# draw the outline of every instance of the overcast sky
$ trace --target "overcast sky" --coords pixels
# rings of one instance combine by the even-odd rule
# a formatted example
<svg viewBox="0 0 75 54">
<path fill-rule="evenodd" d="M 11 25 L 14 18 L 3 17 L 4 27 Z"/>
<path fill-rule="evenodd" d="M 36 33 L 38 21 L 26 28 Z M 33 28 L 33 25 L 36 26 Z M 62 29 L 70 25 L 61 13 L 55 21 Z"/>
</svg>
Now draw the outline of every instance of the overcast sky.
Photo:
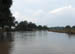
<svg viewBox="0 0 75 54">
<path fill-rule="evenodd" d="M 61 26 L 72 25 L 70 26 L 75 25 L 75 0 L 13 0 L 13 4 L 11 8 L 11 10 L 13 14 L 13 16 L 15 16 L 17 21 L 20 21 L 18 22 L 26 20 L 29 22 L 32 22 L 37 24 L 38 25 L 47 25 L 51 27 L 54 26 Z"/>
</svg>

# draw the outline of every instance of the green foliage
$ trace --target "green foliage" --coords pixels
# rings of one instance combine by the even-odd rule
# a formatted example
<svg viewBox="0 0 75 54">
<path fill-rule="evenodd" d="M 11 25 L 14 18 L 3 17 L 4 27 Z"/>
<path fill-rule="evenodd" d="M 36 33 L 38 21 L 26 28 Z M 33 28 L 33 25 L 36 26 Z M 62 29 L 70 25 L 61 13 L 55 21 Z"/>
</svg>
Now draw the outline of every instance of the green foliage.
<svg viewBox="0 0 75 54">
<path fill-rule="evenodd" d="M 36 29 L 36 25 L 35 24 L 31 22 L 29 23 L 26 21 L 22 21 L 16 26 L 16 30 L 27 31 L 33 30 Z"/>
<path fill-rule="evenodd" d="M 71 26 L 68 25 L 64 28 L 67 29 L 71 29 Z"/>
<path fill-rule="evenodd" d="M 37 26 L 33 23 L 31 22 L 28 24 L 28 28 L 35 29 L 36 29 Z"/>
<path fill-rule="evenodd" d="M 46 25 L 44 26 L 43 27 L 44 30 L 48 30 L 49 29 Z"/>
<path fill-rule="evenodd" d="M 0 3 L 0 27 L 2 27 L 4 29 L 7 25 L 8 29 L 11 29 L 12 26 L 15 26 L 14 20 L 15 22 L 15 17 L 13 17 L 11 12 L 10 9 L 10 8 L 12 4 L 12 0 L 1 0 Z"/>
<path fill-rule="evenodd" d="M 75 29 L 75 26 L 72 26 L 72 29 Z"/>
<path fill-rule="evenodd" d="M 12 0 L 2 0 L 3 7 L 4 5 L 5 7 L 3 8 L 7 8 L 11 7 L 12 3 Z"/>
<path fill-rule="evenodd" d="M 37 30 L 42 30 L 44 28 L 40 25 L 36 27 L 39 29 Z"/>
<path fill-rule="evenodd" d="M 29 31 L 42 30 L 48 30 L 48 27 L 47 26 L 43 26 L 39 25 L 38 27 L 35 23 L 24 21 L 22 21 L 19 23 L 18 24 L 15 29 L 15 30 L 20 31 Z"/>
</svg>

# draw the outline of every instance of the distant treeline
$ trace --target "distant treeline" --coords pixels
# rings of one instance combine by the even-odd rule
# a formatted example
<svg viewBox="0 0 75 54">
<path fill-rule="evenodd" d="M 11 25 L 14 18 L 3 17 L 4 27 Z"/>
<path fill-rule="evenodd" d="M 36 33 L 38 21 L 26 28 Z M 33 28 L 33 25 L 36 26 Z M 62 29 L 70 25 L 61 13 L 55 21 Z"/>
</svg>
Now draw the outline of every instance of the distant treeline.
<svg viewBox="0 0 75 54">
<path fill-rule="evenodd" d="M 35 23 L 24 21 L 19 22 L 21 23 L 16 22 L 15 30 L 18 31 L 29 31 L 42 30 L 48 30 L 49 29 L 46 25 L 42 26 L 43 25 L 36 25 Z"/>
<path fill-rule="evenodd" d="M 72 27 L 69 25 L 68 25 L 64 27 L 53 27 L 49 28 L 49 31 L 58 32 L 70 33 L 74 33 L 75 35 L 75 26 L 72 26 Z"/>
</svg>

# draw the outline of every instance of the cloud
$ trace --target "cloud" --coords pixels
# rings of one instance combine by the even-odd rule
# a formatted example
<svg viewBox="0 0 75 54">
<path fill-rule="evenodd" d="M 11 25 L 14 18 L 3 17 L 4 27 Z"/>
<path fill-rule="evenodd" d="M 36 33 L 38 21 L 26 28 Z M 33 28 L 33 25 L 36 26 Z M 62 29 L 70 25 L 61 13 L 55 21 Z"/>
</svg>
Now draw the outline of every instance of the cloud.
<svg viewBox="0 0 75 54">
<path fill-rule="evenodd" d="M 20 14 L 21 13 L 17 11 L 13 13 L 13 16 L 15 16 L 16 20 L 19 21 L 19 22 L 24 20 L 23 16 Z"/>
<path fill-rule="evenodd" d="M 74 8 L 70 5 L 68 6 L 66 6 L 62 8 L 58 8 L 49 12 L 49 15 L 46 20 L 49 26 L 51 25 L 52 26 L 62 26 L 71 25 L 71 26 L 75 25 L 75 20 L 74 22 L 75 18 L 75 8 Z"/>
<path fill-rule="evenodd" d="M 26 20 L 30 22 L 30 21 L 35 23 L 38 24 L 52 26 L 58 26 L 61 25 L 59 26 L 70 25 L 74 25 L 75 21 L 74 23 L 75 17 L 75 10 L 74 5 L 75 5 L 73 0 L 72 5 L 66 5 L 66 2 L 68 1 L 62 0 L 63 1 L 59 0 L 61 1 L 57 0 L 13 0 L 14 2 L 12 3 L 14 3 L 11 9 L 12 9 L 12 12 L 13 14 L 16 18 L 16 20 L 20 21 L 18 22 Z"/>
<path fill-rule="evenodd" d="M 62 26 L 71 25 L 71 26 L 75 25 L 75 8 L 74 8 L 70 5 L 66 6 L 65 6 L 61 8 L 58 8 L 54 10 L 47 12 L 49 13 L 45 12 L 45 11 L 40 14 L 41 18 L 38 19 L 38 24 L 52 26 Z"/>
<path fill-rule="evenodd" d="M 32 17 L 34 16 L 26 16 L 22 15 L 19 11 L 15 11 L 17 12 L 14 12 L 13 16 L 15 16 L 16 20 L 16 21 L 21 22 L 21 21 L 25 21 L 25 20 L 29 22 L 37 23 L 37 20 L 39 19 Z"/>
<path fill-rule="evenodd" d="M 40 10 L 35 10 L 37 11 L 33 12 L 32 16 L 34 17 L 41 18 L 41 16 L 45 15 L 45 13 L 42 9 L 38 9 Z"/>
<path fill-rule="evenodd" d="M 26 4 L 27 3 L 31 4 L 36 3 L 40 3 L 41 0 L 24 0 Z"/>
<path fill-rule="evenodd" d="M 59 12 L 65 10 L 63 9 L 68 9 L 72 8 L 72 5 L 70 5 L 60 8 L 55 9 L 51 11 L 49 11 L 49 13 L 54 14 L 58 13 Z"/>
<path fill-rule="evenodd" d="M 15 16 L 17 21 L 22 21 L 27 20 L 28 22 L 32 22 L 38 24 L 38 25 L 42 25 L 55 26 L 61 26 L 72 25 L 70 26 L 74 25 L 75 21 L 74 23 L 75 17 L 75 8 L 73 8 L 70 4 L 69 6 L 65 6 L 62 8 L 58 8 L 54 10 L 48 12 L 48 13 L 41 9 L 35 11 L 34 10 L 30 16 L 28 16 L 24 15 L 19 12 L 18 11 L 14 13 L 14 17 Z"/>
</svg>

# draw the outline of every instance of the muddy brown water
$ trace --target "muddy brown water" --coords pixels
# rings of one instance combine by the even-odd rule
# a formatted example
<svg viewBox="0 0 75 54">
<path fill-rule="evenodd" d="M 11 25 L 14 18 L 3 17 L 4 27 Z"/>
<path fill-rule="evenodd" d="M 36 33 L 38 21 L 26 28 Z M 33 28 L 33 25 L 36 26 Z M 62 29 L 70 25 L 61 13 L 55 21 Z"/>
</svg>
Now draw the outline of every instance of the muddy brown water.
<svg viewBox="0 0 75 54">
<path fill-rule="evenodd" d="M 75 35 L 63 33 L 50 32 L 46 31 L 38 31 L 34 32 L 12 32 L 12 35 L 9 36 L 13 36 L 10 38 L 13 40 L 9 41 L 0 41 L 0 54 L 75 54 Z"/>
</svg>

